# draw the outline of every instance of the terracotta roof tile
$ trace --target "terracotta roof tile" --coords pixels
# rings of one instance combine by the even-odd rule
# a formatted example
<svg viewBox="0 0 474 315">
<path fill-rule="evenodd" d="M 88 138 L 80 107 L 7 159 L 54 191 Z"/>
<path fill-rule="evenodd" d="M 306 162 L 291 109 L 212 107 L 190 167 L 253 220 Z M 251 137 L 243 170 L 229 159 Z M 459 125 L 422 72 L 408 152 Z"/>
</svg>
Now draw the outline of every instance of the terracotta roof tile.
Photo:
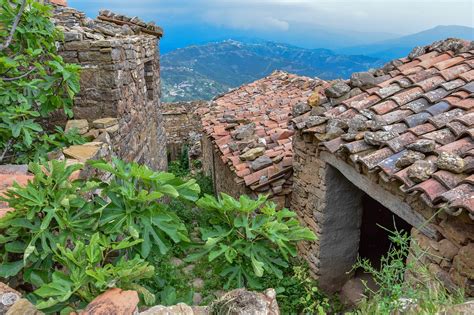
<svg viewBox="0 0 474 315">
<path fill-rule="evenodd" d="M 442 54 L 432 58 L 426 59 L 419 64 L 419 66 L 424 68 L 426 69 L 431 67 L 436 64 L 440 62 L 445 61 L 451 58 L 451 57 L 449 54 L 445 53 L 443 54 Z"/>
<path fill-rule="evenodd" d="M 371 107 L 370 109 L 374 111 L 376 114 L 381 115 L 385 114 L 398 107 L 398 105 L 395 101 L 391 100 L 387 100 Z"/>
<path fill-rule="evenodd" d="M 265 190 L 265 183 L 282 170 L 278 164 L 291 166 L 292 156 L 292 136 L 294 132 L 289 124 L 292 117 L 293 107 L 301 103 L 306 103 L 317 87 L 322 85 L 324 81 L 294 75 L 279 71 L 277 71 L 262 79 L 242 86 L 216 98 L 212 102 L 209 112 L 203 116 L 202 121 L 205 131 L 221 154 L 221 158 L 245 185 Z M 262 154 L 269 158 L 274 158 L 273 164 L 274 168 L 269 167 L 256 171 L 251 168 L 252 161 L 244 162 L 238 157 L 247 149 L 258 146 L 266 146 Z M 277 171 L 270 174 L 270 170 L 279 170 Z"/>
<path fill-rule="evenodd" d="M 330 106 L 330 97 L 322 106 L 329 109 L 330 113 L 324 115 L 328 118 L 312 130 L 313 141 L 321 146 L 321 150 L 326 150 L 334 154 L 339 158 L 347 159 L 358 170 L 362 170 L 358 164 L 363 165 L 386 181 L 399 181 L 401 190 L 406 193 L 414 193 L 430 207 L 443 207 L 448 213 L 457 214 L 462 209 L 469 211 L 474 220 L 474 191 L 473 187 L 474 153 L 474 50 L 468 52 L 448 51 L 449 47 L 465 47 L 473 42 L 450 39 L 425 47 L 426 53 L 411 60 L 404 58 L 389 64 L 374 72 L 376 85 L 365 92 L 343 102 L 344 106 Z M 436 162 L 439 152 L 451 152 L 463 158 L 466 165 L 461 173 L 457 174 L 444 170 L 439 170 L 419 183 L 415 183 L 408 175 L 409 166 L 402 169 L 397 168 L 397 161 L 406 150 L 408 145 L 422 139 L 433 140 L 435 144 L 425 155 L 424 161 Z M 333 140 L 327 141 L 327 132 L 335 128 L 326 128 L 330 124 L 342 127 L 335 130 L 339 136 Z M 375 138 L 362 138 L 365 131 L 373 131 Z M 296 127 L 303 131 L 310 130 L 299 122 Z M 380 139 L 375 136 L 380 131 Z"/>
<path fill-rule="evenodd" d="M 421 95 L 423 94 L 423 89 L 419 87 L 414 87 L 409 89 L 408 89 L 401 92 L 391 97 L 391 99 L 395 100 L 399 105 L 403 105 L 415 99 Z"/>
<path fill-rule="evenodd" d="M 443 70 L 447 68 L 449 68 L 462 62 L 466 59 L 462 57 L 456 57 L 454 58 L 450 58 L 446 60 L 442 61 L 439 62 L 433 65 L 433 66 L 439 70 Z"/>
<path fill-rule="evenodd" d="M 436 76 L 430 77 L 424 80 L 417 83 L 416 85 L 422 88 L 425 92 L 430 90 L 445 82 L 445 80 L 442 76 L 438 75 Z"/>
<path fill-rule="evenodd" d="M 471 97 L 464 99 L 454 104 L 453 106 L 460 108 L 461 108 L 467 111 L 473 109 L 474 107 L 474 97 Z"/>
<path fill-rule="evenodd" d="M 425 124 L 418 125 L 415 127 L 409 129 L 409 131 L 415 134 L 415 135 L 420 136 L 422 135 L 436 130 L 436 127 L 429 123 L 425 123 Z"/>
<path fill-rule="evenodd" d="M 461 74 L 458 76 L 467 82 L 470 82 L 474 80 L 474 70 L 471 70 L 469 71 Z"/>
</svg>

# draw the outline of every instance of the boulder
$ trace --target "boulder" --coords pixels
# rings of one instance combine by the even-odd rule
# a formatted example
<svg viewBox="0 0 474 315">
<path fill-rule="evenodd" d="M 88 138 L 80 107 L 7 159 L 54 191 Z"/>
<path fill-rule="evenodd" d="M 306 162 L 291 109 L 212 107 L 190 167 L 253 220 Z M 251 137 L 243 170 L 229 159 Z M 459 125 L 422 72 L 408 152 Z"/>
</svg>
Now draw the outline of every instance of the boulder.
<svg viewBox="0 0 474 315">
<path fill-rule="evenodd" d="M 244 314 L 261 315 L 278 315 L 280 314 L 278 305 L 276 299 L 276 293 L 274 289 L 268 289 L 263 293 L 253 292 L 242 289 L 237 289 L 229 292 L 216 301 L 212 302 L 208 309 L 209 314 L 215 314 L 240 315 Z"/>
<path fill-rule="evenodd" d="M 179 303 L 179 304 L 171 306 L 163 306 L 161 305 L 155 306 L 143 312 L 139 313 L 141 315 L 194 315 L 194 313 L 193 309 L 189 306 L 183 303 Z"/>
<path fill-rule="evenodd" d="M 26 299 L 22 298 L 15 302 L 9 309 L 6 313 L 2 313 L 0 314 L 11 315 L 44 315 L 44 313 L 40 311 L 30 302 Z"/>
<path fill-rule="evenodd" d="M 135 314 L 137 310 L 137 306 L 139 302 L 139 298 L 137 292 L 130 290 L 124 291 L 118 288 L 112 288 L 98 296 L 88 305 L 84 311 L 80 312 L 80 315 L 93 315 L 116 314 Z"/>
<path fill-rule="evenodd" d="M 11 288 L 7 285 L 1 282 L 0 283 L 0 314 L 4 314 L 21 298 L 21 294 L 17 291 Z"/>
</svg>

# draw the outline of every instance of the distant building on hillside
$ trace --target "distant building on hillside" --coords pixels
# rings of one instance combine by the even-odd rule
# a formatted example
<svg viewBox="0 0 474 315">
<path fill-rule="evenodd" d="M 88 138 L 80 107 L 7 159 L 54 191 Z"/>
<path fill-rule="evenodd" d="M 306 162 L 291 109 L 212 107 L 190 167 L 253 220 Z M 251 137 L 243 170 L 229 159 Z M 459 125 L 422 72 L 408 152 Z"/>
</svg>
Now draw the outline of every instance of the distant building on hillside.
<svg viewBox="0 0 474 315">
<path fill-rule="evenodd" d="M 247 194 L 255 196 L 260 193 L 270 195 L 270 199 L 276 202 L 280 207 L 288 206 L 291 193 L 293 166 L 292 136 L 294 132 L 292 127 L 288 125 L 292 115 L 292 108 L 306 106 L 309 97 L 314 94 L 315 89 L 322 85 L 324 81 L 293 75 L 278 70 L 267 77 L 236 89 L 213 100 L 210 106 L 210 112 L 203 117 L 204 133 L 202 142 L 203 158 L 203 170 L 212 177 L 216 192 L 225 192 L 236 197 L 242 194 Z"/>
<path fill-rule="evenodd" d="M 124 160 L 141 162 L 155 169 L 167 169 L 166 150 L 166 138 L 161 110 L 160 95 L 159 40 L 163 33 L 162 29 L 153 23 L 146 23 L 135 17 L 133 18 L 103 10 L 95 20 L 86 17 L 84 13 L 68 7 L 65 0 L 52 0 L 55 7 L 53 19 L 55 24 L 64 31 L 64 40 L 60 48 L 60 54 L 67 62 L 79 64 L 81 68 L 81 92 L 75 96 L 73 108 L 75 119 L 86 119 L 90 122 L 102 117 L 116 117 L 119 121 L 119 127 L 114 134 L 112 141 L 116 153 Z"/>
<path fill-rule="evenodd" d="M 416 47 L 408 57 L 396 60 L 375 71 L 354 74 L 350 80 L 336 82 L 324 91 L 327 99 L 311 110 L 293 119 L 297 131 L 293 139 L 294 167 L 294 182 L 291 207 L 299 216 L 319 237 L 318 242 L 301 244 L 300 251 L 307 259 L 314 274 L 323 288 L 332 292 L 340 290 L 354 274 L 350 272 L 358 256 L 369 259 L 375 266 L 379 266 L 381 257 L 392 245 L 385 230 L 378 226 L 412 232 L 412 254 L 418 245 L 425 254 L 417 263 L 422 263 L 449 289 L 460 287 L 470 296 L 474 296 L 474 43 L 450 39 L 424 47 Z"/>
</svg>

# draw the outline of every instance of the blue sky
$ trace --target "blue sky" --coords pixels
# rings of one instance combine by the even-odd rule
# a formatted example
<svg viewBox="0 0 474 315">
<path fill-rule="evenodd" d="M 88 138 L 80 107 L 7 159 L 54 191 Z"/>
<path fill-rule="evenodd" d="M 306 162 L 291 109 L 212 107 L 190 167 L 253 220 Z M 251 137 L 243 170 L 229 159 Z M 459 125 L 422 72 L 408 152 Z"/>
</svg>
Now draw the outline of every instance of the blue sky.
<svg viewBox="0 0 474 315">
<path fill-rule="evenodd" d="M 337 0 L 69 0 L 69 5 L 84 11 L 91 17 L 95 17 L 98 10 L 104 8 L 132 16 L 139 16 L 146 20 L 153 20 L 165 29 L 165 34 L 170 34 L 178 47 L 189 43 L 234 36 L 262 37 L 266 34 L 273 34 L 272 40 L 279 34 L 286 39 L 298 33 L 301 41 L 305 32 L 309 33 L 329 30 L 338 33 L 357 33 L 362 37 L 365 32 L 368 41 L 374 41 L 393 36 L 414 33 L 439 25 L 455 25 L 474 26 L 474 5 L 472 0 Z M 171 41 L 170 37 L 163 40 Z"/>
</svg>

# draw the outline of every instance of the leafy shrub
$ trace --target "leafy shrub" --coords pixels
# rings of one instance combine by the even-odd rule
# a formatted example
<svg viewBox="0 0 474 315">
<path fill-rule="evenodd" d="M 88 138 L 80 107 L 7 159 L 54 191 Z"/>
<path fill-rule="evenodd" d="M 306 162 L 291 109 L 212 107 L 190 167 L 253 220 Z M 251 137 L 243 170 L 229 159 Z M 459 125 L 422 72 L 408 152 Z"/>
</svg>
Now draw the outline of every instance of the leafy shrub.
<svg viewBox="0 0 474 315">
<path fill-rule="evenodd" d="M 276 211 L 276 205 L 267 201 L 267 197 L 259 196 L 257 200 L 253 200 L 246 196 L 241 196 L 238 201 L 222 192 L 219 199 L 209 195 L 198 200 L 197 205 L 202 209 L 213 213 L 210 220 L 211 228 L 201 228 L 202 240 L 206 242 L 202 250 L 189 256 L 187 260 L 194 260 L 207 255 L 209 262 L 213 262 L 221 270 L 220 275 L 228 279 L 223 288 L 247 286 L 253 288 L 261 288 L 258 278 L 262 277 L 265 272 L 273 274 L 279 278 L 283 275 L 282 269 L 288 267 L 287 258 L 296 256 L 296 242 L 303 240 L 316 240 L 315 234 L 307 228 L 303 228 L 295 218 L 296 214 L 286 209 Z"/>
<path fill-rule="evenodd" d="M 185 225 L 174 212 L 169 209 L 167 205 L 156 201 L 165 196 L 193 201 L 197 200 L 200 190 L 194 180 L 184 181 L 169 173 L 151 171 L 147 166 L 134 163 L 127 164 L 115 158 L 113 165 L 103 161 L 93 161 L 89 163 L 94 167 L 114 175 L 111 181 L 101 183 L 102 197 L 101 203 L 103 205 L 99 222 L 100 229 L 114 239 L 124 234 L 129 235 L 136 239 L 143 238 L 140 249 L 140 255 L 146 259 L 155 245 L 162 255 L 170 249 L 172 243 L 178 243 L 182 241 L 189 241 Z"/>
<path fill-rule="evenodd" d="M 39 302 L 39 306 L 47 311 L 60 309 L 72 303 L 77 306 L 80 301 L 86 302 L 99 293 L 113 286 L 130 287 L 141 292 L 146 302 L 152 300 L 152 295 L 137 284 L 138 279 L 149 276 L 151 267 L 143 261 L 154 246 L 164 255 L 175 242 L 188 241 L 186 227 L 165 203 L 163 197 L 178 198 L 185 200 L 197 200 L 200 188 L 193 180 L 183 181 L 172 174 L 152 171 L 147 167 L 134 163 L 128 164 L 116 159 L 111 165 L 103 161 L 90 162 L 91 165 L 114 175 L 110 182 L 103 182 L 97 179 L 87 181 L 70 179 L 73 173 L 81 169 L 80 165 L 68 165 L 64 162 L 54 160 L 43 164 L 30 163 L 30 170 L 35 176 L 24 188 L 16 184 L 0 200 L 6 201 L 15 210 L 0 219 L 0 276 L 9 279 L 15 277 L 15 282 L 31 291 L 38 289 L 30 298 Z"/>
<path fill-rule="evenodd" d="M 0 29 L 0 163 L 6 158 L 13 161 L 20 157 L 23 162 L 26 155 L 39 156 L 42 147 L 33 144 L 46 133 L 39 123 L 41 119 L 47 118 L 53 111 L 62 110 L 70 117 L 72 116 L 72 101 L 74 96 L 79 90 L 79 66 L 65 63 L 57 53 L 56 42 L 62 39 L 62 34 L 50 20 L 51 14 L 50 7 L 33 0 L 1 1 L 0 18 L 0 25 L 7 26 Z M 14 21 L 18 18 L 18 23 L 16 27 Z M 49 139 L 43 139 L 46 143 Z"/>
<path fill-rule="evenodd" d="M 154 297 L 145 289 L 135 284 L 138 280 L 153 276 L 154 268 L 137 255 L 132 260 L 119 255 L 121 250 L 131 247 L 143 241 L 141 240 L 129 241 L 129 239 L 124 239 L 118 242 L 111 242 L 106 236 L 94 233 L 87 245 L 80 240 L 66 247 L 59 245 L 52 259 L 62 266 L 61 270 L 53 271 L 51 283 L 42 283 L 42 279 L 37 278 L 35 284 L 40 287 L 32 293 L 41 298 L 36 304 L 37 308 L 49 312 L 64 310 L 66 306 L 77 302 L 76 306 L 84 306 L 108 288 L 117 286 L 124 289 L 134 289 L 144 294 L 146 301 L 150 304 L 154 302 Z M 69 312 L 75 310 L 71 308 Z"/>
<path fill-rule="evenodd" d="M 73 145 L 78 145 L 86 143 L 86 139 L 77 132 L 77 129 L 71 129 L 66 132 L 61 127 L 57 126 L 54 133 L 49 134 L 47 133 L 43 133 L 37 137 L 29 148 L 17 144 L 13 147 L 16 151 L 16 162 L 19 163 L 40 162 L 46 157 L 48 153 L 52 152 L 60 148 L 64 148 Z"/>
<path fill-rule="evenodd" d="M 415 243 L 413 243 L 416 252 L 412 258 L 405 263 L 410 251 L 410 241 L 414 242 L 409 235 L 405 232 L 396 230 L 392 231 L 386 230 L 390 233 L 389 238 L 393 244 L 386 255 L 382 256 L 380 269 L 373 267 L 367 259 L 359 259 L 353 268 L 356 269 L 360 268 L 365 272 L 370 274 L 379 288 L 377 291 L 373 291 L 366 287 L 370 297 L 364 300 L 355 312 L 358 314 L 391 314 L 397 311 L 407 309 L 414 307 L 411 313 L 418 314 L 434 314 L 439 312 L 445 306 L 463 302 L 463 292 L 458 292 L 450 293 L 442 284 L 439 280 L 435 278 L 421 262 L 422 257 L 428 254 L 420 250 Z M 422 281 L 406 281 L 405 277 L 407 273 L 415 274 L 421 277 Z"/>
<path fill-rule="evenodd" d="M 2 259 L 2 268 L 0 268 L 0 277 L 11 277 L 17 275 L 22 269 L 28 268 L 23 275 L 26 282 L 32 282 L 32 278 L 39 275 L 43 278 L 50 278 L 51 270 L 53 265 L 52 256 L 58 245 L 65 246 L 69 240 L 90 236 L 97 227 L 94 205 L 87 200 L 86 196 L 91 187 L 89 183 L 77 180 L 70 181 L 71 174 L 80 169 L 81 165 L 73 165 L 67 166 L 66 163 L 53 160 L 49 163 L 43 164 L 31 163 L 29 169 L 35 176 L 24 188 L 15 183 L 13 187 L 7 191 L 5 198 L 0 198 L 8 203 L 15 210 L 0 219 L 0 252 Z"/>
</svg>

